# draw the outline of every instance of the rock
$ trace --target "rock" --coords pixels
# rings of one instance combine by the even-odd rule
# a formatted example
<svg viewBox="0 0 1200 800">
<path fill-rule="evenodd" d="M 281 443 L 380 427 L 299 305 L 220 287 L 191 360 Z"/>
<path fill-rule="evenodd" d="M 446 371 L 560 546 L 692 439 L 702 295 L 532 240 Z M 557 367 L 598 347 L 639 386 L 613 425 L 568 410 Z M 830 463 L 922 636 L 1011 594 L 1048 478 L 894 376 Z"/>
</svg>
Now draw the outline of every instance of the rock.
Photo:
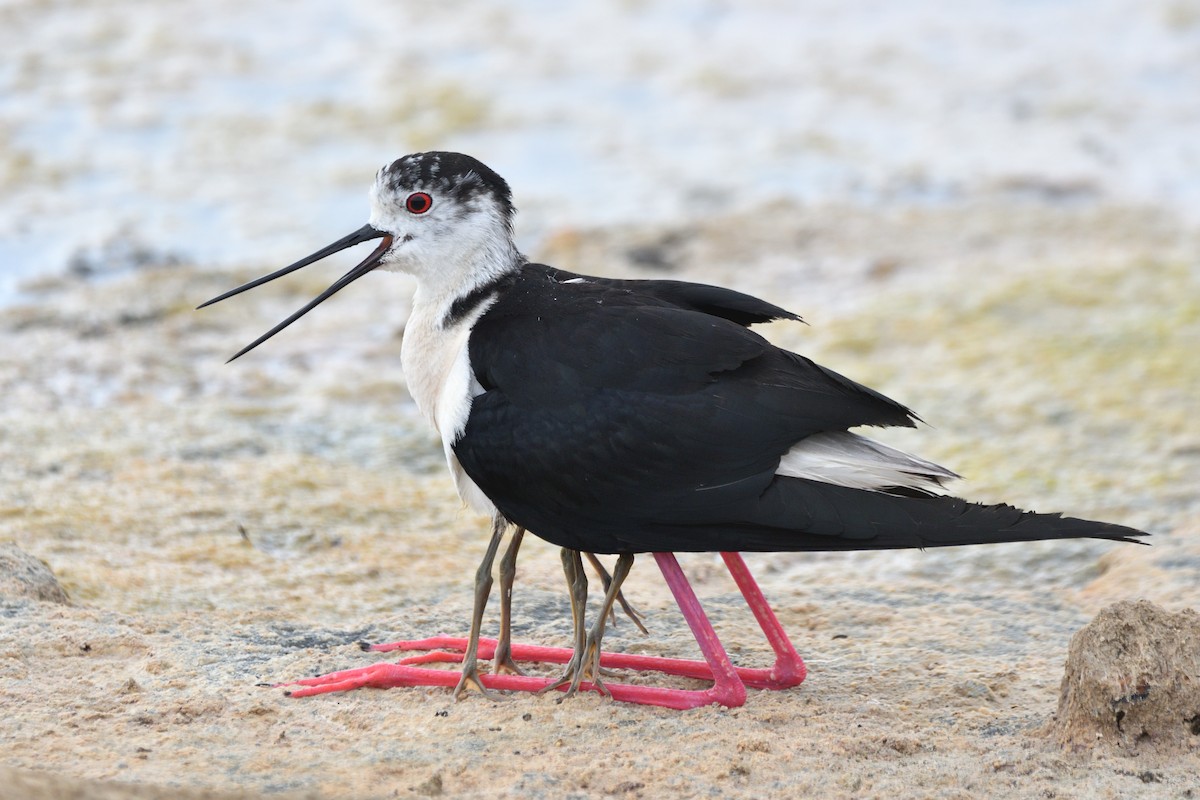
<svg viewBox="0 0 1200 800">
<path fill-rule="evenodd" d="M 46 563 L 22 550 L 14 542 L 1 542 L 0 547 L 0 598 L 27 598 L 70 605 L 70 599 Z"/>
<path fill-rule="evenodd" d="M 1051 728 L 1061 743 L 1082 747 L 1106 741 L 1122 747 L 1151 746 L 1159 749 L 1186 750 L 1200 748 L 1200 614 L 1190 608 L 1174 614 L 1154 604 L 1143 600 L 1119 602 L 1103 609 L 1092 622 L 1075 634 L 1070 644 L 1057 714 Z"/>
<path fill-rule="evenodd" d="M 433 797 L 440 796 L 444 793 L 443 779 L 441 772 L 434 774 L 431 778 L 416 786 L 411 788 L 417 795 Z"/>
</svg>

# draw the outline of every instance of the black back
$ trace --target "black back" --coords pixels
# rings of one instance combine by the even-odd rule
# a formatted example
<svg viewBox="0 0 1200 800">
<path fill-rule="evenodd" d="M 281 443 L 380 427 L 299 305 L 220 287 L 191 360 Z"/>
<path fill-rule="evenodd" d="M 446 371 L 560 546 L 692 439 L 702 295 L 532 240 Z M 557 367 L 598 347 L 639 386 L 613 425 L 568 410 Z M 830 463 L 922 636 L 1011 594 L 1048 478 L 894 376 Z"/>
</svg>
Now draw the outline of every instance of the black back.
<svg viewBox="0 0 1200 800">
<path fill-rule="evenodd" d="M 562 274 L 546 269 L 526 269 L 509 284 L 473 328 L 469 344 L 470 361 L 484 393 L 474 399 L 467 427 L 454 449 L 465 470 L 506 516 L 552 542 L 594 552 L 654 548 L 636 544 L 640 532 L 657 523 L 700 524 L 740 519 L 774 479 L 780 457 L 797 441 L 814 433 L 863 425 L 913 425 L 914 416 L 906 407 L 798 355 L 777 348 L 738 323 L 621 286 L 595 282 L 561 283 Z M 669 282 L 668 295 L 714 298 L 709 292 Z M 778 313 L 743 306 L 738 318 Z M 713 549 L 710 542 L 672 549 Z"/>
</svg>

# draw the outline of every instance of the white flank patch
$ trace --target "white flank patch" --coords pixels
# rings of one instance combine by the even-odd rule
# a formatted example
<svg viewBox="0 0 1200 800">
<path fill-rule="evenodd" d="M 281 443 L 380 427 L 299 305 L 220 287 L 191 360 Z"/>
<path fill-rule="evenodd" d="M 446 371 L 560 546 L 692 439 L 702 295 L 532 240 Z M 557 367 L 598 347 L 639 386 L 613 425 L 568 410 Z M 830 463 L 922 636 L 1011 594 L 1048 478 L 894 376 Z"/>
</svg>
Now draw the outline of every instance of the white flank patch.
<svg viewBox="0 0 1200 800">
<path fill-rule="evenodd" d="M 495 505 L 463 470 L 452 450 L 447 450 L 447 461 L 458 493 L 463 502 L 472 510 L 478 513 L 494 517 L 499 513 Z"/>
<path fill-rule="evenodd" d="M 794 445 L 782 458 L 775 474 L 818 481 L 852 488 L 878 491 L 883 489 L 900 487 L 935 493 L 942 493 L 941 482 L 960 477 L 946 468 L 854 433 L 838 431 L 815 434 Z"/>
<path fill-rule="evenodd" d="M 464 337 L 457 356 L 449 372 L 438 399 L 435 415 L 436 426 L 441 434 L 445 456 L 460 497 L 472 510 L 494 516 L 497 512 L 496 507 L 465 472 L 453 451 L 453 445 L 463 433 L 468 420 L 473 398 L 483 393 L 483 389 L 476 379 L 470 365 L 467 343 L 468 337 Z M 471 326 L 482 311 L 470 320 Z M 469 336 L 470 325 L 465 327 Z"/>
</svg>

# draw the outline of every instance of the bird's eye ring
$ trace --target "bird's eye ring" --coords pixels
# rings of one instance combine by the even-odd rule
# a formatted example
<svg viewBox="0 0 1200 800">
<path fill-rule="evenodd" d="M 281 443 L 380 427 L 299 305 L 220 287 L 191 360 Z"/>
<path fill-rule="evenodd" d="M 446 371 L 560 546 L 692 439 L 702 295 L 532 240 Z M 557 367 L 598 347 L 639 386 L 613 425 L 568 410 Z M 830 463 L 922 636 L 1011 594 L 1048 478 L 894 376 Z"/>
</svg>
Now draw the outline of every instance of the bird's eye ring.
<svg viewBox="0 0 1200 800">
<path fill-rule="evenodd" d="M 417 192 L 408 196 L 405 202 L 406 210 L 414 214 L 422 214 L 428 211 L 432 205 L 432 199 L 430 195 L 424 192 Z"/>
</svg>

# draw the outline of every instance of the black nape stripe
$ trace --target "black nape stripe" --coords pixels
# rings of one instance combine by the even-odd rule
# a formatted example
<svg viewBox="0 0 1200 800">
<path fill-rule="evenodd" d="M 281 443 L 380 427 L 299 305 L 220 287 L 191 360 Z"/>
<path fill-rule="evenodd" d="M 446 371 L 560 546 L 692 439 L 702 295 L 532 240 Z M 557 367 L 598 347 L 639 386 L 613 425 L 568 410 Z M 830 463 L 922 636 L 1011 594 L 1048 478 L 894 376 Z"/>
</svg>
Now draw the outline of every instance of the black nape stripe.
<svg viewBox="0 0 1200 800">
<path fill-rule="evenodd" d="M 514 271 L 505 274 L 492 281 L 477 287 L 467 294 L 457 299 L 450 307 L 441 324 L 443 330 L 453 326 L 467 317 L 482 304 L 514 284 L 518 273 Z"/>
</svg>

